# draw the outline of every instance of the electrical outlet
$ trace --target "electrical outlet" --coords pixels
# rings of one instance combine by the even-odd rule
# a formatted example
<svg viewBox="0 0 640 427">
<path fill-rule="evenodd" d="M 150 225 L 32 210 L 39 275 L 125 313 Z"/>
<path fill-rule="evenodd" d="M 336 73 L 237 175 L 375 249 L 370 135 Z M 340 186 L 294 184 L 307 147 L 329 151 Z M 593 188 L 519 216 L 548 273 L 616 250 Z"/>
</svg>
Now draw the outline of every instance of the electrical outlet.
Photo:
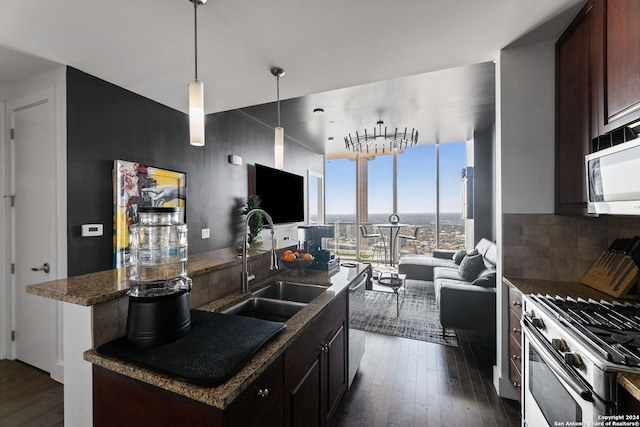
<svg viewBox="0 0 640 427">
<path fill-rule="evenodd" d="M 209 239 L 210 237 L 210 230 L 209 228 L 205 228 L 201 230 L 202 235 L 202 239 Z"/>
</svg>

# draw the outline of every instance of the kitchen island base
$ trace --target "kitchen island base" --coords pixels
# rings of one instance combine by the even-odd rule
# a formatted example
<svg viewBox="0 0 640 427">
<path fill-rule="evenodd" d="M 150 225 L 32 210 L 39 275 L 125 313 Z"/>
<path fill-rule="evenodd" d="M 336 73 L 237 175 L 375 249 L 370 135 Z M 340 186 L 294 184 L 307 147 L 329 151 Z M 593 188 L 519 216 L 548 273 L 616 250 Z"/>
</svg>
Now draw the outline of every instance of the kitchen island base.
<svg viewBox="0 0 640 427">
<path fill-rule="evenodd" d="M 329 424 L 334 415 L 347 387 L 347 349 L 348 343 L 347 292 L 340 292 L 325 307 L 278 357 L 229 404 L 217 408 L 184 396 L 96 365 L 93 366 L 94 426 L 119 425 L 161 425 L 253 426 L 257 425 L 324 426 Z M 210 389 L 197 387 L 199 393 L 216 393 L 216 388 Z M 184 387 L 196 387 L 186 383 Z"/>
</svg>

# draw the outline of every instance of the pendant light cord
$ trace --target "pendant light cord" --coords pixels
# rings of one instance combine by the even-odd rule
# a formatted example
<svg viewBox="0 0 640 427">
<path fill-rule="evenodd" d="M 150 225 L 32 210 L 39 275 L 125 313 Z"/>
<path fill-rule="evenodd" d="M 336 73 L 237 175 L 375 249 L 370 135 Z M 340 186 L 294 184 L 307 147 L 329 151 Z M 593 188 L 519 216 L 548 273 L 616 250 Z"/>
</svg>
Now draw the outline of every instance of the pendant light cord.
<svg viewBox="0 0 640 427">
<path fill-rule="evenodd" d="M 193 1 L 194 7 L 194 37 L 195 43 L 194 41 L 195 51 L 195 79 L 197 82 L 198 78 L 198 47 L 197 26 L 197 11 L 198 1 L 200 0 L 195 0 Z"/>
<path fill-rule="evenodd" d="M 279 82 L 280 76 L 278 73 L 277 78 L 277 103 L 278 121 L 278 127 L 281 127 L 280 120 L 280 108 L 279 89 Z"/>
</svg>

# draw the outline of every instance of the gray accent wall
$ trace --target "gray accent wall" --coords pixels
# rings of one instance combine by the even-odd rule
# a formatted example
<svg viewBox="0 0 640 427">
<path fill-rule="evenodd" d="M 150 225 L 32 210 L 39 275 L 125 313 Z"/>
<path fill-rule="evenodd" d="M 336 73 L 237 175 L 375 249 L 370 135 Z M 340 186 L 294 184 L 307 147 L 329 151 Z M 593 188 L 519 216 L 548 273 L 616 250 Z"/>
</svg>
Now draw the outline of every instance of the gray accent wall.
<svg viewBox="0 0 640 427">
<path fill-rule="evenodd" d="M 110 269 L 113 265 L 113 194 L 112 171 L 114 160 L 126 160 L 187 173 L 187 202 L 186 215 L 189 232 L 189 253 L 193 254 L 233 246 L 238 238 L 238 205 L 248 194 L 248 166 L 258 163 L 273 167 L 273 129 L 238 111 L 211 114 L 206 117 L 206 147 L 191 147 L 188 140 L 188 116 L 184 113 L 170 108 L 76 69 L 69 67 L 67 73 L 67 210 L 68 276 Z M 312 152 L 297 143 L 285 140 L 285 170 L 306 177 L 309 170 L 321 173 L 323 169 L 323 156 Z M 102 223 L 105 232 L 102 237 L 84 238 L 80 236 L 81 224 Z M 241 156 L 244 163 L 240 166 L 230 164 L 227 157 L 232 154 Z M 211 239 L 201 239 L 201 228 L 210 228 Z M 185 98 L 188 87 L 185 80 Z"/>
<path fill-rule="evenodd" d="M 474 245 L 483 238 L 496 242 L 495 205 L 495 194 L 496 190 L 495 181 L 495 128 L 481 130 L 474 132 L 474 195 L 473 206 L 474 212 L 473 237 Z"/>
</svg>

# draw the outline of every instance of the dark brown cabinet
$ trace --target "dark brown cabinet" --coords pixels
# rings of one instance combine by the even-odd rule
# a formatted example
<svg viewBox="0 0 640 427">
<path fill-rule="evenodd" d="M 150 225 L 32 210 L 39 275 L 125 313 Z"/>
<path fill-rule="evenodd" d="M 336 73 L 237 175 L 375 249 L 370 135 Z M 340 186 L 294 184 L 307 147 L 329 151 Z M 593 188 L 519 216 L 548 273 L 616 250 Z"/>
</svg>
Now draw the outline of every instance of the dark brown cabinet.
<svg viewBox="0 0 640 427">
<path fill-rule="evenodd" d="M 625 388 L 619 384 L 617 385 L 618 391 L 618 398 L 619 402 L 618 411 L 619 414 L 640 414 L 640 401 Z"/>
<path fill-rule="evenodd" d="M 584 156 L 592 151 L 592 139 L 640 118 L 640 22 L 637 18 L 640 13 L 640 3 L 636 0 L 589 0 L 574 19 L 556 43 L 556 154 L 555 165 L 556 179 L 555 210 L 557 214 L 586 214 L 587 199 Z"/>
<path fill-rule="evenodd" d="M 326 426 L 334 414 L 347 387 L 346 316 L 347 305 L 346 292 L 336 298 L 321 315 L 284 354 L 285 380 L 284 390 L 285 426 Z"/>
<path fill-rule="evenodd" d="M 640 119 L 640 24 L 638 20 L 640 13 L 640 3 L 636 0 L 609 0 L 604 2 L 603 32 L 602 67 L 599 71 L 599 77 L 597 82 L 598 118 L 599 134 L 603 134 L 636 120 Z"/>
<path fill-rule="evenodd" d="M 243 392 L 232 403 L 227 410 L 227 425 L 232 426 L 280 426 L 283 422 L 283 403 L 282 399 L 283 389 L 283 358 L 280 357 L 264 372 Z"/>
<path fill-rule="evenodd" d="M 586 195 L 584 156 L 590 153 L 591 141 L 597 134 L 597 123 L 594 122 L 596 105 L 592 98 L 591 89 L 598 65 L 599 40 L 596 35 L 601 31 L 602 9 L 601 0 L 588 2 L 556 43 L 556 138 L 555 169 L 556 175 L 555 210 L 557 214 L 586 214 Z"/>
<path fill-rule="evenodd" d="M 94 365 L 93 370 L 93 381 L 94 425 L 184 425 L 233 426 L 327 426 L 334 415 L 347 387 L 347 291 L 334 298 L 323 311 L 310 321 L 305 331 L 223 411 L 188 398 Z"/>
<path fill-rule="evenodd" d="M 225 412 L 207 405 L 97 366 L 93 366 L 93 378 L 94 426 L 139 425 L 170 426 L 180 425 L 235 426 L 281 426 L 283 422 L 283 357 L 280 356 L 239 395 Z"/>
<path fill-rule="evenodd" d="M 519 393 L 521 389 L 522 379 L 522 338 L 520 321 L 522 316 L 522 293 L 517 289 L 509 285 L 509 303 L 510 307 L 509 314 L 509 367 L 509 377 L 514 387 Z"/>
</svg>

